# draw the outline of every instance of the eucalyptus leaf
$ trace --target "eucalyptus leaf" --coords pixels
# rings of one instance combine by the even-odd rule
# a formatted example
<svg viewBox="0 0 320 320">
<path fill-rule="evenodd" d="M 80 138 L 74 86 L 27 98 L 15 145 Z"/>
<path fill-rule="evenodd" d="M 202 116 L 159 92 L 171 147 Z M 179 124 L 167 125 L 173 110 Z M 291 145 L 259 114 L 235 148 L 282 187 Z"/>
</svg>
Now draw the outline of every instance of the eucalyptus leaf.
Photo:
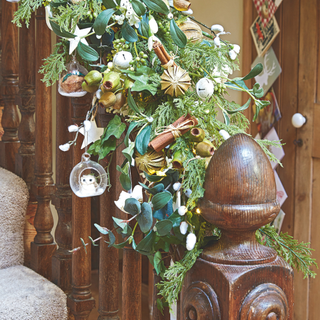
<svg viewBox="0 0 320 320">
<path fill-rule="evenodd" d="M 152 182 L 156 182 L 160 181 L 164 178 L 163 176 L 151 175 L 147 174 L 149 173 L 144 172 L 144 174 L 146 177 L 148 181 Z"/>
<path fill-rule="evenodd" d="M 164 185 L 161 183 L 158 184 L 152 188 L 147 187 L 146 185 L 140 182 L 139 183 L 140 185 L 150 193 L 154 195 L 157 193 L 162 192 L 164 189 Z"/>
<path fill-rule="evenodd" d="M 112 217 L 113 220 L 117 226 L 118 226 L 123 230 L 128 224 L 127 222 L 122 219 L 117 219 L 119 218 Z"/>
<path fill-rule="evenodd" d="M 77 36 L 73 34 L 60 27 L 58 24 L 50 20 L 50 24 L 55 34 L 61 37 L 68 38 L 74 38 Z"/>
<path fill-rule="evenodd" d="M 121 249 L 124 248 L 128 243 L 129 245 L 130 238 L 130 236 L 127 240 L 119 244 L 113 244 L 113 247 L 117 249 Z"/>
<path fill-rule="evenodd" d="M 107 235 L 109 231 L 110 230 L 104 227 L 101 227 L 101 226 L 95 223 L 94 225 L 98 231 L 102 234 Z"/>
<path fill-rule="evenodd" d="M 114 245 L 116 239 L 112 231 L 110 230 L 108 234 L 109 238 L 109 246 L 107 247 L 110 247 Z"/>
<path fill-rule="evenodd" d="M 135 147 L 138 152 L 142 155 L 144 155 L 146 152 L 150 141 L 151 129 L 151 125 L 148 125 L 138 134 L 135 140 Z"/>
<path fill-rule="evenodd" d="M 263 68 L 263 65 L 260 63 L 258 63 L 255 67 L 251 69 L 251 70 L 246 76 L 241 79 L 243 80 L 247 80 L 251 79 L 255 77 L 262 72 Z"/>
<path fill-rule="evenodd" d="M 95 30 L 96 35 L 102 35 L 104 34 L 106 30 L 106 26 L 107 26 L 109 21 L 115 10 L 113 9 L 108 9 L 101 12 L 96 19 L 93 25 L 93 29 Z"/>
<path fill-rule="evenodd" d="M 132 187 L 132 185 L 131 180 L 129 175 L 127 174 L 122 173 L 119 178 L 121 184 L 124 190 L 129 191 Z"/>
<path fill-rule="evenodd" d="M 127 21 L 125 21 L 123 25 L 121 30 L 123 38 L 129 42 L 136 42 L 138 40 L 138 36 L 133 28 L 129 25 Z"/>
<path fill-rule="evenodd" d="M 140 203 L 137 199 L 133 198 L 128 198 L 127 200 L 126 198 L 124 209 L 125 211 L 134 216 L 135 215 L 141 212 L 141 207 Z"/>
<path fill-rule="evenodd" d="M 131 3 L 134 10 L 138 16 L 143 16 L 145 14 L 146 10 L 145 6 L 138 0 L 132 0 Z"/>
<path fill-rule="evenodd" d="M 140 213 L 137 217 L 137 221 L 142 232 L 145 233 L 149 232 L 152 226 L 153 222 L 152 209 L 149 203 L 144 202 L 141 206 L 141 215 Z"/>
<path fill-rule="evenodd" d="M 177 25 L 174 19 L 171 19 L 170 24 L 170 33 L 173 41 L 178 47 L 183 48 L 186 46 L 187 42 L 187 37 Z"/>
<path fill-rule="evenodd" d="M 154 219 L 155 218 L 159 220 L 162 220 L 170 218 L 173 212 L 173 201 L 171 198 L 170 201 L 162 208 L 153 212 Z"/>
<path fill-rule="evenodd" d="M 87 237 L 89 238 L 93 246 L 98 247 L 96 246 L 100 246 L 99 245 L 95 243 L 91 236 Z"/>
<path fill-rule="evenodd" d="M 131 122 L 127 131 L 124 141 L 125 146 L 128 147 L 129 145 L 129 138 L 131 133 L 138 124 L 137 122 Z"/>
<path fill-rule="evenodd" d="M 164 207 L 170 200 L 172 197 L 171 193 L 168 191 L 163 191 L 163 192 L 155 194 L 152 199 L 153 208 L 155 211 L 160 209 Z"/>
<path fill-rule="evenodd" d="M 161 13 L 167 15 L 169 14 L 169 9 L 163 0 L 143 0 L 143 1 L 147 6 L 150 9 L 156 12 Z"/>
<path fill-rule="evenodd" d="M 77 47 L 77 51 L 78 53 L 81 57 L 83 59 L 90 62 L 93 62 L 99 59 L 99 55 L 96 50 L 85 44 L 80 41 L 79 42 Z"/>
<path fill-rule="evenodd" d="M 166 220 L 158 221 L 155 226 L 156 228 L 157 233 L 161 236 L 165 236 L 168 235 L 173 227 L 173 222 L 168 219 Z"/>
<path fill-rule="evenodd" d="M 83 239 L 81 237 L 80 240 L 84 248 L 86 254 L 87 254 L 87 250 L 86 245 Z"/>
</svg>

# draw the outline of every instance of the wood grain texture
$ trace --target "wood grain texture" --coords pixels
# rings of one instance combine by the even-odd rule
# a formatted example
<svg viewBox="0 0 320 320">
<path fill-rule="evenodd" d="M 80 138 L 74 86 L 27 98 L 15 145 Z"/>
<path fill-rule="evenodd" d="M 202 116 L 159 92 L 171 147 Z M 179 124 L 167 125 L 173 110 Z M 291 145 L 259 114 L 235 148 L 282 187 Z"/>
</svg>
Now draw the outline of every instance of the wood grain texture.
<svg viewBox="0 0 320 320">
<path fill-rule="evenodd" d="M 68 305 L 75 319 L 76 320 L 81 320 L 88 319 L 88 317 L 95 304 L 95 302 L 90 291 L 91 283 L 91 246 L 87 246 L 87 254 L 83 248 L 72 255 L 72 291 L 68 298 Z M 79 198 L 72 192 L 72 248 L 82 247 L 81 238 L 88 242 L 91 234 L 91 197 Z M 81 98 L 72 98 L 72 120 L 74 124 L 79 125 L 85 118 L 91 104 L 91 95 L 88 94 Z M 73 157 L 73 166 L 78 164 L 84 151 L 80 149 L 81 147 L 81 143 L 77 143 L 72 149 Z"/>
<path fill-rule="evenodd" d="M 19 147 L 18 129 L 19 123 L 18 109 L 15 100 L 18 90 L 18 74 L 19 70 L 18 49 L 18 28 L 12 24 L 13 14 L 17 9 L 17 3 L 12 3 L 2 0 L 2 11 L 3 13 L 1 19 L 1 43 L 2 49 L 1 70 L 2 74 L 1 95 L 4 107 L 1 122 L 4 132 L 0 146 L 0 165 L 12 172 L 15 172 L 15 157 Z"/>
<path fill-rule="evenodd" d="M 298 112 L 306 116 L 308 120 L 308 124 L 297 130 L 297 139 L 303 140 L 303 146 L 296 149 L 296 167 L 295 190 L 295 213 L 294 238 L 299 241 L 310 242 L 311 238 L 312 206 L 312 184 L 313 174 L 312 155 L 313 111 L 315 98 L 316 70 L 318 42 L 318 29 L 312 26 L 317 26 L 317 0 L 306 1 L 300 1 L 300 26 L 299 49 L 299 68 L 298 85 L 299 89 L 298 104 Z M 302 273 L 297 273 L 294 280 L 295 292 L 295 320 L 303 320 L 309 318 L 309 300 L 310 296 L 309 285 L 309 279 L 303 279 Z"/>
<path fill-rule="evenodd" d="M 56 208 L 58 215 L 58 221 L 55 233 L 55 238 L 58 248 L 53 257 L 52 262 L 52 281 L 60 287 L 64 292 L 69 293 L 71 292 L 71 281 L 72 259 L 72 255 L 69 251 L 72 247 L 72 226 L 71 222 L 72 218 L 72 192 L 69 183 L 69 178 L 72 167 L 72 151 L 64 152 L 59 149 L 59 145 L 64 144 L 68 141 L 72 140 L 74 134 L 68 133 L 68 127 L 71 123 L 71 102 L 70 98 L 62 96 L 56 90 L 56 176 L 56 191 L 52 197 L 52 203 Z"/>
<path fill-rule="evenodd" d="M 109 240 L 108 236 L 103 236 L 103 240 L 100 241 L 99 277 L 99 306 L 98 310 L 99 314 L 98 320 L 120 320 L 119 301 L 119 251 L 113 247 L 108 247 L 108 243 L 104 242 Z M 112 216 L 116 217 L 116 208 L 114 201 L 118 198 L 116 185 L 120 183 L 117 179 L 117 172 L 116 167 L 117 163 L 116 153 L 114 153 L 112 157 L 109 157 L 100 161 L 100 164 L 105 167 L 109 164 L 110 159 L 111 163 L 109 167 L 109 177 L 112 188 L 108 189 L 100 196 L 100 225 L 109 228 L 113 225 L 113 221 Z M 104 109 L 99 107 L 97 118 L 96 118 L 98 127 L 102 127 L 105 128 L 113 117 L 113 114 L 107 114 Z"/>
<path fill-rule="evenodd" d="M 255 235 L 255 230 L 266 223 L 278 213 L 280 208 L 276 201 L 276 189 L 273 172 L 269 161 L 262 150 L 253 139 L 242 133 L 231 137 L 220 146 L 213 156 L 206 173 L 204 197 L 199 201 L 198 206 L 201 210 L 201 215 L 209 222 L 214 224 L 223 231 L 220 240 L 204 249 L 200 257 L 186 277 L 182 291 L 182 306 L 180 310 L 181 319 L 191 320 L 200 319 L 229 319 L 252 320 L 265 319 L 292 320 L 293 310 L 293 272 L 290 266 L 271 249 L 258 244 Z"/>
<path fill-rule="evenodd" d="M 53 225 L 53 219 L 50 207 L 50 200 L 55 188 L 52 177 L 52 103 L 51 99 L 52 97 L 51 88 L 46 87 L 41 80 L 42 76 L 36 72 L 36 118 L 35 159 L 35 177 L 32 186 L 32 192 L 37 199 L 38 205 L 34 223 L 37 233 L 31 245 L 31 252 L 32 258 L 31 265 L 34 270 L 45 277 L 51 280 L 52 264 L 52 256 L 56 248 L 51 232 Z M 47 28 L 45 20 L 45 10 L 42 8 L 36 12 L 36 37 L 37 41 L 36 60 L 35 66 L 37 71 L 42 64 L 42 60 L 51 54 L 51 31 Z"/>
</svg>

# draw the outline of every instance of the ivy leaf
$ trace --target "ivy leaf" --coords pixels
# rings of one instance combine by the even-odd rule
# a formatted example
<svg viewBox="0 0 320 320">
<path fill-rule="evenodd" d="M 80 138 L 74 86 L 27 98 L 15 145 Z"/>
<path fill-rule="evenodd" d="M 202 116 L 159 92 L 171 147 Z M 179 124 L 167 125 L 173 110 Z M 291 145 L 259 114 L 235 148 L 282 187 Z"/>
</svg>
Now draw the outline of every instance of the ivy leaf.
<svg viewBox="0 0 320 320">
<path fill-rule="evenodd" d="M 152 250 L 156 236 L 156 233 L 152 230 L 151 230 L 148 235 L 141 240 L 137 246 L 136 250 L 143 254 L 149 254 L 153 251 Z"/>
<path fill-rule="evenodd" d="M 103 4 L 106 8 L 114 8 L 118 5 L 112 0 L 102 0 Z"/>
<path fill-rule="evenodd" d="M 131 122 L 127 131 L 124 141 L 125 146 L 128 147 L 129 145 L 129 137 L 131 133 L 138 124 L 137 122 Z"/>
<path fill-rule="evenodd" d="M 167 15 L 169 14 L 169 10 L 167 6 L 164 1 L 160 0 L 143 0 L 143 1 L 147 6 L 147 7 L 153 11 Z"/>
<path fill-rule="evenodd" d="M 131 3 L 133 7 L 134 10 L 138 16 L 143 16 L 145 14 L 146 10 L 145 6 L 139 1 L 137 0 L 132 0 Z"/>
<path fill-rule="evenodd" d="M 150 92 L 153 96 L 154 95 L 157 93 L 157 86 L 152 85 L 154 84 L 149 84 L 147 83 L 149 79 L 149 77 L 146 82 L 144 82 L 137 80 L 134 83 L 131 89 L 132 91 L 136 92 L 140 92 L 145 90 Z"/>
<path fill-rule="evenodd" d="M 50 20 L 50 24 L 55 34 L 61 37 L 68 38 L 74 38 L 77 36 L 73 34 L 60 27 L 58 24 Z"/>
<path fill-rule="evenodd" d="M 114 116 L 114 117 L 109 123 L 102 137 L 101 141 L 103 142 L 107 140 L 112 136 L 113 136 L 117 139 L 119 139 L 120 138 L 122 133 L 125 131 L 126 127 L 125 123 L 123 123 L 121 122 L 121 118 L 117 115 Z"/>
<path fill-rule="evenodd" d="M 133 198 L 128 198 L 127 200 L 126 198 L 124 209 L 125 211 L 134 216 L 135 215 L 141 212 L 141 207 L 140 203 L 137 199 Z"/>
<path fill-rule="evenodd" d="M 251 79 L 255 77 L 262 72 L 263 68 L 262 64 L 260 63 L 258 63 L 255 67 L 251 69 L 251 70 L 246 76 L 241 79 L 243 80 L 247 80 Z"/>
<path fill-rule="evenodd" d="M 131 91 L 132 90 L 128 89 L 128 94 L 127 101 L 130 108 L 138 114 L 140 114 L 140 112 L 132 96 Z"/>
<path fill-rule="evenodd" d="M 92 62 L 96 61 L 99 59 L 99 55 L 96 50 L 85 44 L 80 41 L 79 42 L 77 47 L 77 51 L 81 58 L 87 61 Z"/>
<path fill-rule="evenodd" d="M 104 159 L 110 152 L 115 150 L 116 148 L 116 139 L 114 137 L 110 137 L 112 138 L 107 141 L 103 142 L 102 146 L 100 147 L 99 154 L 99 158 L 98 160 Z"/>
<path fill-rule="evenodd" d="M 151 130 L 151 126 L 149 125 L 148 125 L 139 133 L 135 140 L 135 147 L 138 152 L 142 155 L 143 155 L 146 153 L 150 139 Z"/>
<path fill-rule="evenodd" d="M 173 18 L 172 20 L 171 18 L 170 25 L 170 33 L 173 41 L 178 47 L 183 48 L 186 46 L 187 42 L 187 37 L 177 25 Z"/>
<path fill-rule="evenodd" d="M 123 25 L 121 30 L 123 38 L 129 42 L 136 42 L 138 40 L 138 36 L 133 28 L 125 21 Z"/>
<path fill-rule="evenodd" d="M 137 221 L 142 232 L 144 233 L 149 232 L 152 226 L 153 222 L 152 209 L 149 203 L 144 202 L 141 206 L 141 215 L 140 213 L 137 217 Z"/>
<path fill-rule="evenodd" d="M 228 114 L 232 114 L 242 111 L 246 110 L 250 105 L 251 99 L 251 97 L 244 105 L 239 107 L 239 108 L 232 110 L 226 110 Z"/>
<path fill-rule="evenodd" d="M 113 9 L 108 9 L 101 12 L 96 19 L 93 25 L 93 29 L 95 30 L 96 35 L 102 35 L 104 34 L 106 30 L 106 26 L 107 26 L 109 21 L 115 10 Z"/>
<path fill-rule="evenodd" d="M 161 268 L 162 256 L 160 251 L 157 251 L 154 256 L 154 259 L 153 263 L 155 270 L 159 276 L 160 271 L 161 273 Z"/>
<path fill-rule="evenodd" d="M 126 159 L 127 159 L 130 165 L 132 162 L 132 158 L 134 150 L 135 144 L 133 141 L 128 147 L 122 150 L 122 152 Z"/>
<path fill-rule="evenodd" d="M 168 235 L 173 227 L 173 225 L 172 221 L 168 220 L 161 220 L 163 221 L 158 221 L 155 225 L 157 233 L 161 236 L 164 236 Z"/>
<path fill-rule="evenodd" d="M 126 222 L 122 219 L 117 219 L 119 218 L 112 217 L 112 218 L 116 225 L 120 227 L 122 230 L 128 225 L 127 222 Z"/>
<path fill-rule="evenodd" d="M 170 200 L 172 197 L 171 193 L 168 191 L 163 191 L 163 192 L 155 194 L 152 199 L 153 208 L 155 211 L 160 209 L 164 207 Z"/>
</svg>

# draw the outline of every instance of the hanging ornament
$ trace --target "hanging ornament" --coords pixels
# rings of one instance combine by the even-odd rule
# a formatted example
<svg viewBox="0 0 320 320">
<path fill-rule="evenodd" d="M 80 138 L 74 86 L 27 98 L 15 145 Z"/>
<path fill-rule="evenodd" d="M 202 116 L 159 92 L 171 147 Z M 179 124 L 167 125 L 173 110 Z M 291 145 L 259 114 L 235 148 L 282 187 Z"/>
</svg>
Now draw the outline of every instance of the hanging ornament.
<svg viewBox="0 0 320 320">
<path fill-rule="evenodd" d="M 84 122 L 84 126 L 85 124 L 87 130 L 86 131 L 84 127 L 80 128 L 79 132 L 84 135 L 84 139 L 81 148 L 82 149 L 89 145 L 89 144 L 99 140 L 104 131 L 104 128 L 98 128 L 95 120 L 85 120 Z M 90 122 L 90 126 L 89 124 Z"/>
<path fill-rule="evenodd" d="M 189 40 L 193 43 L 202 41 L 203 37 L 202 30 L 198 24 L 192 21 L 188 21 L 188 20 L 179 25 L 179 27 L 183 32 L 186 36 L 188 40 Z"/>
<path fill-rule="evenodd" d="M 90 160 L 90 156 L 88 153 L 84 153 L 81 158 L 81 162 L 76 165 L 71 172 L 69 181 L 71 189 L 77 196 L 82 198 L 86 197 L 97 196 L 101 195 L 105 190 L 108 185 L 108 180 L 107 173 L 101 165 L 94 161 Z"/>
<path fill-rule="evenodd" d="M 191 85 L 191 79 L 187 71 L 178 66 L 174 65 L 165 70 L 161 77 L 162 81 L 161 82 L 161 88 L 162 90 L 166 90 L 165 93 L 175 97 L 179 96 L 185 93 Z"/>
<path fill-rule="evenodd" d="M 196 85 L 196 91 L 198 95 L 201 99 L 206 99 L 212 96 L 214 91 L 214 85 L 212 81 L 209 79 L 207 78 L 203 78 L 199 80 Z"/>
<path fill-rule="evenodd" d="M 66 70 L 60 74 L 59 79 L 58 91 L 61 95 L 69 97 L 80 97 L 84 96 L 87 92 L 82 89 L 82 85 L 85 75 L 89 72 L 85 68 L 78 63 L 74 55 L 71 62 L 66 65 Z"/>
</svg>

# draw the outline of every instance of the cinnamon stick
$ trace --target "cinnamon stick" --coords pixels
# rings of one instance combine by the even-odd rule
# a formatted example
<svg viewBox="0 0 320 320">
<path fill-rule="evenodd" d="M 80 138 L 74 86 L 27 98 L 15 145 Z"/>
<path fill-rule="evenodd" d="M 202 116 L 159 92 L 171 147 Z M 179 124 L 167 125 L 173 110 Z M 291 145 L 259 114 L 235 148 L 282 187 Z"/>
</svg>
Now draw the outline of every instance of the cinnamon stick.
<svg viewBox="0 0 320 320">
<path fill-rule="evenodd" d="M 175 141 L 174 135 L 170 132 L 166 132 L 159 135 L 155 138 L 149 143 L 149 147 L 151 147 L 157 152 L 161 151 L 163 148 L 172 143 Z M 189 114 L 186 115 L 188 116 L 183 116 L 176 120 L 172 125 L 175 127 L 186 121 L 191 120 L 193 121 L 193 125 L 196 126 L 198 123 L 197 119 Z M 186 129 L 180 130 L 180 134 L 182 135 L 189 131 L 191 127 Z"/>
<path fill-rule="evenodd" d="M 167 58 L 164 54 L 161 48 L 162 47 L 164 46 L 161 43 L 157 42 L 156 41 L 153 45 L 153 49 L 155 53 L 158 57 L 162 65 L 163 65 L 167 64 L 169 60 Z"/>
</svg>

